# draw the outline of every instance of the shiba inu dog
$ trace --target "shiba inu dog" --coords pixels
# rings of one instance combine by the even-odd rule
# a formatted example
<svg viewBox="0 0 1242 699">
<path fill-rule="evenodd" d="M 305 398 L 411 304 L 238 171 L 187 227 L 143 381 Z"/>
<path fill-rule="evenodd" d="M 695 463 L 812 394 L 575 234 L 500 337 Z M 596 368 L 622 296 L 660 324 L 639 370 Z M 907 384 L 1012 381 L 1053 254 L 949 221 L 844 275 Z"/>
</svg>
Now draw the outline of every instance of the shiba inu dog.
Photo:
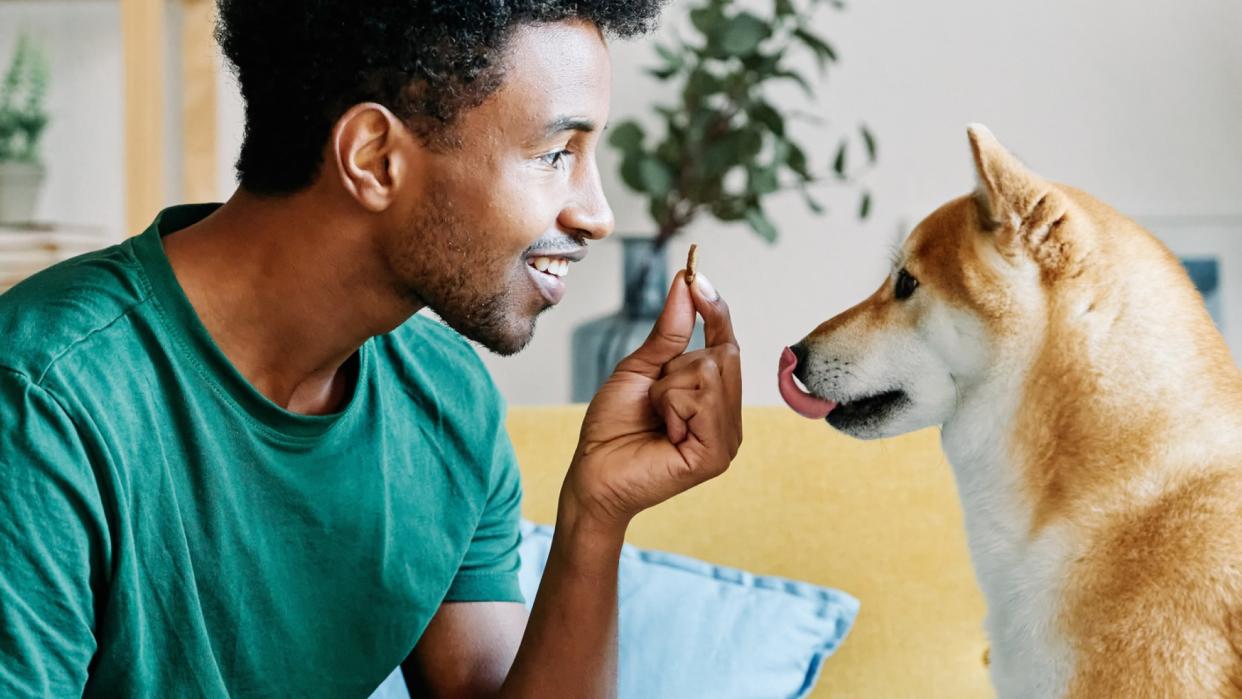
<svg viewBox="0 0 1242 699">
<path fill-rule="evenodd" d="M 1138 225 L 1081 191 L 1040 178 L 1004 149 L 986 128 L 973 125 L 967 130 L 980 185 L 975 193 L 946 203 L 917 226 L 900 251 L 890 276 L 873 296 L 815 329 L 781 356 L 780 392 L 793 409 L 859 438 L 880 438 L 937 425 L 956 476 L 975 573 L 987 603 L 992 680 L 1001 698 L 1072 697 L 1076 699 L 1242 697 L 1242 375 L 1178 259 Z"/>
</svg>

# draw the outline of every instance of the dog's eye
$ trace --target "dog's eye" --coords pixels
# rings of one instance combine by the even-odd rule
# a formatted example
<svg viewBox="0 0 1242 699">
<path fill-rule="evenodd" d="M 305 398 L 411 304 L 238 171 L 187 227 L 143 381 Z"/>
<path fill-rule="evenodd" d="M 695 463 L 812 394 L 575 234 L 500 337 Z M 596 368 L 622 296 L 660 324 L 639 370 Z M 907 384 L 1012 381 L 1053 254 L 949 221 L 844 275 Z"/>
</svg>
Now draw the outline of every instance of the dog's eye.
<svg viewBox="0 0 1242 699">
<path fill-rule="evenodd" d="M 895 295 L 898 300 L 904 300 L 910 298 L 918 287 L 919 283 L 904 267 L 899 273 L 895 287 Z"/>
</svg>

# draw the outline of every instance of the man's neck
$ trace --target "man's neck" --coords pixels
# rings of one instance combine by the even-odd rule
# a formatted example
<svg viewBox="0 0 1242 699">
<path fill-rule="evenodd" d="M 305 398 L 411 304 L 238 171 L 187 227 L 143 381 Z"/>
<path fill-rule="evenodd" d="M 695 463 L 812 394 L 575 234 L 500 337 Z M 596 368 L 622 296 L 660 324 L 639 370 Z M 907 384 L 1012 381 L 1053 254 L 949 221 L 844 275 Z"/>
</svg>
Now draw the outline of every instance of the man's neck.
<svg viewBox="0 0 1242 699">
<path fill-rule="evenodd" d="M 338 411 L 353 393 L 357 363 L 349 361 L 368 338 L 393 330 L 420 309 L 402 297 L 368 230 L 367 223 L 339 213 L 348 208 L 315 191 L 276 198 L 259 197 L 240 190 L 210 217 L 163 239 L 174 274 L 212 338 L 241 374 L 271 401 L 295 413 L 324 414 Z"/>
</svg>

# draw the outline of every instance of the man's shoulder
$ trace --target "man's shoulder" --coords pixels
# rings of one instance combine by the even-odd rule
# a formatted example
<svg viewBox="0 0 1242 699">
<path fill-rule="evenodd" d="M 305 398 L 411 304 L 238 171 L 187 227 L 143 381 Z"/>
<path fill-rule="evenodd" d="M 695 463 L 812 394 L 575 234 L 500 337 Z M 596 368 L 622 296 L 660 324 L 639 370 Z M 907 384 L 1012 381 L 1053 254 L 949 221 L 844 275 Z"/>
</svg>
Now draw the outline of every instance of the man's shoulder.
<svg viewBox="0 0 1242 699">
<path fill-rule="evenodd" d="M 0 365 L 29 376 L 36 381 L 60 358 L 78 346 L 87 342 L 147 301 L 149 293 L 142 281 L 129 243 L 123 243 L 59 263 L 28 278 L 0 296 Z"/>
</svg>

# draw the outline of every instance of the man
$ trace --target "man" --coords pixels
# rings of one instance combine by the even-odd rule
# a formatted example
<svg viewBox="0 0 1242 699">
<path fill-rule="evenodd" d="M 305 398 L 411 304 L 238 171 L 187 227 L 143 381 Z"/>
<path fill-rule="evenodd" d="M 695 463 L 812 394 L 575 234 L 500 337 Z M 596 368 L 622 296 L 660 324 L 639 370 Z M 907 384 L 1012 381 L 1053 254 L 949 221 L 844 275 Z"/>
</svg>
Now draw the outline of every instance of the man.
<svg viewBox="0 0 1242 699">
<path fill-rule="evenodd" d="M 635 514 L 724 471 L 740 444 L 740 365 L 726 305 L 703 277 L 691 288 L 680 274 L 647 344 L 624 361 L 590 406 L 561 494 L 555 543 L 529 620 L 516 581 L 520 485 L 498 395 L 474 352 L 457 334 L 414 313 L 429 307 L 457 332 L 503 354 L 527 344 L 538 316 L 565 293 L 560 270 L 613 228 L 593 153 L 608 117 L 610 68 L 604 33 L 628 36 L 648 28 L 660 2 L 348 0 L 221 0 L 219 35 L 247 103 L 247 134 L 239 161 L 240 189 L 224 206 L 174 207 L 134 240 L 39 274 L 0 298 L 0 685 L 1 696 L 365 696 L 400 662 L 417 695 L 441 697 L 605 697 L 615 694 L 617 563 L 626 525 Z M 707 323 L 708 349 L 682 355 L 697 310 Z"/>
</svg>

